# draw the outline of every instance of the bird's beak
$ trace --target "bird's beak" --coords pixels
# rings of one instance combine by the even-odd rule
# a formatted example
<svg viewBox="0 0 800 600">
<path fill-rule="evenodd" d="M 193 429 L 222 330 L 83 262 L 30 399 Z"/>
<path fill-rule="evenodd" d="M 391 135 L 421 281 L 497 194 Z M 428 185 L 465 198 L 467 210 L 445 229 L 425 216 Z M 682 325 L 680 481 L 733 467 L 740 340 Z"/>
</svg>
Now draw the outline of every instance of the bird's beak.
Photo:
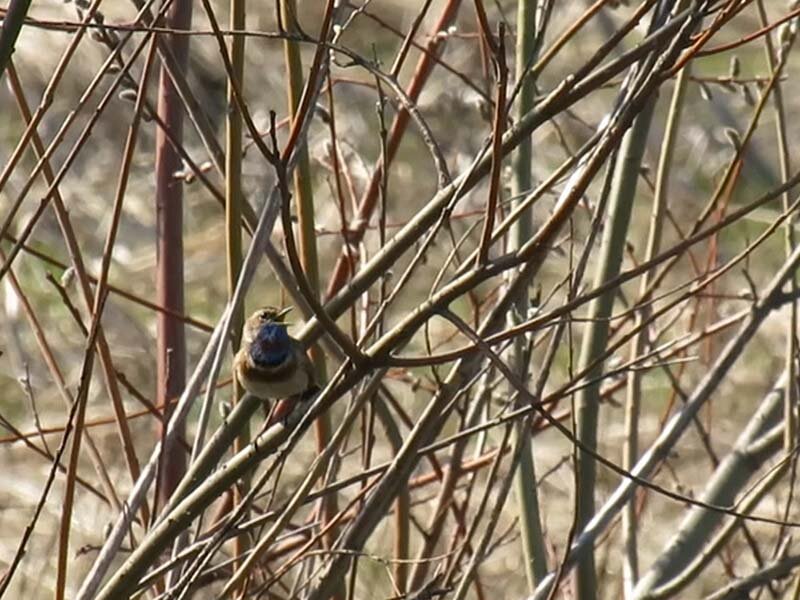
<svg viewBox="0 0 800 600">
<path fill-rule="evenodd" d="M 282 323 L 285 316 L 287 314 L 292 310 L 292 306 L 289 306 L 282 309 L 278 312 L 274 318 L 275 321 L 278 322 Z"/>
</svg>

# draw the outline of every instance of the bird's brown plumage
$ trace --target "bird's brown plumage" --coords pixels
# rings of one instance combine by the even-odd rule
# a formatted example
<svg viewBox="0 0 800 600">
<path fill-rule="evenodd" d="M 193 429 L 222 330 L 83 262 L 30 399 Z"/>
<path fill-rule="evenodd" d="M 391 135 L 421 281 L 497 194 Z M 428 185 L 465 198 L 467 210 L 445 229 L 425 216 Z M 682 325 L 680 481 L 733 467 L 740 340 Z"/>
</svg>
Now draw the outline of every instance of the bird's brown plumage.
<svg viewBox="0 0 800 600">
<path fill-rule="evenodd" d="M 286 358 L 277 364 L 258 364 L 254 357 L 253 347 L 257 342 L 264 327 L 286 327 L 282 319 L 289 310 L 267 307 L 257 310 L 246 322 L 243 331 L 241 347 L 235 358 L 234 367 L 238 379 L 244 389 L 255 396 L 265 399 L 276 399 L 299 395 L 316 385 L 313 366 L 297 340 L 288 336 Z"/>
</svg>

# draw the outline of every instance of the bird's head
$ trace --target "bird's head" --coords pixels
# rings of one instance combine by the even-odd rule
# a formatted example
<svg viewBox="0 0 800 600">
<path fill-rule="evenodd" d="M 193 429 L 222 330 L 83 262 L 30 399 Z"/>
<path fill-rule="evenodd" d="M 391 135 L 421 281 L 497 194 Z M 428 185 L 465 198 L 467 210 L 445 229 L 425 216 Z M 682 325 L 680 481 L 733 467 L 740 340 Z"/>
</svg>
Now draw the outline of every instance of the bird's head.
<svg viewBox="0 0 800 600">
<path fill-rule="evenodd" d="M 279 308 L 268 306 L 258 310 L 251 316 L 251 320 L 255 320 L 261 325 L 263 325 L 271 323 L 284 324 L 284 317 L 292 310 L 292 306 L 279 309 Z"/>
<path fill-rule="evenodd" d="M 290 340 L 287 330 L 287 325 L 284 321 L 285 315 L 290 311 L 291 307 L 280 309 L 273 307 L 264 307 L 255 312 L 246 322 L 243 334 L 243 344 L 248 345 L 251 358 L 259 366 L 276 366 L 285 360 L 291 351 Z"/>
</svg>

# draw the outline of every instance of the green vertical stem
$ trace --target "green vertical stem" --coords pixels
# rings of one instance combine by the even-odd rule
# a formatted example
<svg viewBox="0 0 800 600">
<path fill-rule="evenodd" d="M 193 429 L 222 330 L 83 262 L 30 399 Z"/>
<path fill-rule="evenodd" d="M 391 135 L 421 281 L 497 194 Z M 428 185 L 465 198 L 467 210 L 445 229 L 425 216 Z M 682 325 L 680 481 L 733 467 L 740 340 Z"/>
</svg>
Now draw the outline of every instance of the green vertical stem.
<svg viewBox="0 0 800 600">
<path fill-rule="evenodd" d="M 690 62 L 680 73 L 675 83 L 659 158 L 650 226 L 644 260 L 650 260 L 659 253 L 668 196 L 668 186 L 678 129 L 684 103 L 686 84 L 691 71 Z M 638 459 L 638 435 L 641 398 L 641 371 L 635 369 L 628 372 L 625 411 L 625 434 L 623 447 L 622 464 L 624 469 L 631 470 Z M 636 501 L 634 496 L 627 504 L 622 514 L 623 544 L 623 576 L 625 597 L 629 597 L 639 577 L 638 558 Z M 642 325 L 650 318 L 650 304 L 645 302 L 637 314 L 634 328 L 639 331 L 631 341 L 631 357 L 633 361 L 643 354 L 648 343 L 646 330 Z M 641 279 L 640 294 L 644 297 L 651 283 L 651 272 L 644 272 Z"/>
<path fill-rule="evenodd" d="M 538 583 L 547 573 L 546 553 L 542 530 L 530 427 L 514 427 L 514 447 L 520 447 L 520 458 L 514 481 L 515 491 L 519 508 L 519 518 L 525 570 L 529 592 L 533 593 Z M 518 6 L 516 52 L 515 60 L 517 77 L 521 80 L 518 99 L 513 110 L 517 120 L 534 108 L 535 80 L 526 69 L 535 61 L 536 45 L 536 0 L 520 0 Z M 512 156 L 512 210 L 521 203 L 532 187 L 532 139 L 528 135 L 520 144 Z M 520 248 L 532 235 L 532 207 L 522 212 L 510 230 L 510 251 Z M 511 366 L 524 382 L 528 373 L 525 338 L 519 335 L 511 348 Z M 526 318 L 531 304 L 526 293 L 517 298 L 508 316 L 509 325 L 513 327 Z"/>
<path fill-rule="evenodd" d="M 791 453 L 796 444 L 797 434 L 797 417 L 795 413 L 798 402 L 797 371 L 795 358 L 797 354 L 797 339 L 798 309 L 797 302 L 791 302 L 790 307 L 790 325 L 786 341 L 785 359 L 787 372 L 786 393 L 784 397 L 784 449 Z M 789 180 L 791 167 L 786 131 L 786 118 L 781 83 L 777 80 L 773 93 L 773 99 L 781 181 Z M 793 45 L 796 37 L 796 29 L 788 23 L 779 32 L 779 52 L 788 53 Z M 764 38 L 766 60 L 770 73 L 776 70 L 776 51 L 771 37 L 768 33 Z M 785 227 L 785 238 L 786 256 L 790 256 L 795 246 L 794 219 L 787 219 Z M 764 6 L 763 0 L 759 0 L 757 4 L 760 20 L 764 27 L 769 23 Z M 790 294 L 795 295 L 797 288 L 797 279 L 794 274 L 789 278 Z M 787 191 L 782 194 L 783 209 L 787 210 L 791 202 L 790 195 Z"/>
<path fill-rule="evenodd" d="M 409 561 L 410 557 L 411 497 L 409 490 L 405 489 L 398 494 L 394 507 L 394 530 L 393 551 L 394 563 L 393 570 L 394 586 L 398 593 L 403 594 L 408 591 Z M 388 186 L 388 179 L 386 170 L 388 133 L 385 119 L 386 99 L 379 79 L 375 78 L 379 97 L 377 108 L 380 141 L 381 139 L 379 190 L 380 208 L 378 218 L 379 247 L 383 248 L 387 242 L 386 221 Z M 403 439 L 395 422 L 391 417 L 384 398 L 376 399 L 373 404 L 377 416 L 383 424 L 388 440 L 392 446 L 394 456 L 398 454 L 402 445 Z M 383 305 L 387 296 L 387 279 L 382 277 L 378 295 L 379 304 Z M 381 319 L 376 330 L 376 336 L 383 335 L 385 322 Z M 430 3 L 426 3 L 418 16 L 415 26 L 419 24 Z M 402 47 L 394 63 L 399 66 L 404 61 Z M 369 295 L 365 294 L 365 317 L 369 310 Z M 405 41 L 410 41 L 412 28 Z M 354 585 L 348 592 L 352 595 L 355 589 Z M 333 97 L 331 93 L 331 107 L 333 107 Z M 354 573 L 357 562 L 353 561 Z M 339 151 L 334 146 L 334 155 Z"/>
<path fill-rule="evenodd" d="M 227 90 L 227 103 L 225 163 L 226 231 L 227 283 L 229 301 L 233 297 L 242 264 L 242 238 L 241 234 L 242 206 L 241 169 L 242 165 L 242 116 L 235 98 L 234 86 L 243 92 L 245 49 L 245 35 L 233 35 L 230 42 L 230 54 L 232 71 L 229 75 Z M 230 29 L 234 31 L 244 30 L 246 26 L 246 0 L 230 0 Z M 231 318 L 232 339 L 231 344 L 233 354 L 239 349 L 244 318 L 244 305 L 239 305 L 233 312 Z M 250 429 L 246 423 L 238 435 L 234 444 L 234 453 L 242 450 L 250 442 Z M 249 486 L 249 478 L 243 478 L 234 491 L 233 505 L 237 505 L 246 493 Z M 235 539 L 234 552 L 237 557 L 245 553 L 247 549 L 247 536 L 240 536 Z M 234 378 L 233 395 L 233 404 L 238 403 L 243 390 Z"/>
<path fill-rule="evenodd" d="M 242 264 L 242 238 L 241 234 L 242 204 L 241 172 L 242 158 L 242 117 L 234 97 L 233 86 L 237 85 L 239 90 L 243 90 L 244 66 L 245 36 L 233 35 L 230 50 L 232 70 L 230 76 L 233 80 L 228 82 L 227 97 L 228 106 L 226 126 L 225 176 L 227 279 L 229 297 L 232 297 Z M 244 30 L 246 14 L 244 0 L 231 0 L 230 11 L 230 25 L 232 30 Z M 233 352 L 238 350 L 244 318 L 244 309 L 240 307 L 231 318 Z"/>
<path fill-rule="evenodd" d="M 313 293 L 319 299 L 320 291 L 320 283 L 315 230 L 315 219 L 311 172 L 306 143 L 297 146 L 297 161 L 293 178 L 298 224 L 299 253 L 303 270 Z M 288 78 L 287 88 L 290 117 L 294 120 L 303 92 L 304 86 L 299 44 L 287 39 L 284 43 L 285 56 Z M 285 30 L 290 34 L 299 34 L 295 0 L 284 0 L 281 4 L 281 16 Z M 315 433 L 318 452 L 322 452 L 330 439 L 331 426 L 329 414 L 325 413 L 315 421 Z M 315 368 L 318 382 L 321 386 L 327 379 L 326 363 L 321 348 L 317 343 L 309 348 L 310 357 Z M 322 499 L 320 506 L 323 527 L 337 512 L 335 494 Z M 325 537 L 326 546 L 331 547 L 336 536 L 336 528 L 332 528 Z"/>
<path fill-rule="evenodd" d="M 629 231 L 629 226 L 635 192 L 656 98 L 651 97 L 623 139 L 614 175 L 610 197 L 609 215 L 603 235 L 594 283 L 598 287 L 619 275 L 623 254 Z M 597 448 L 598 409 L 600 398 L 600 384 L 603 367 L 602 357 L 608 340 L 609 319 L 617 289 L 612 289 L 592 301 L 589 310 L 588 326 L 582 342 L 578 371 L 583 371 L 592 365 L 585 378 L 588 384 L 576 394 L 576 415 L 577 437 L 592 452 Z M 596 475 L 595 458 L 578 450 L 577 455 L 576 497 L 577 505 L 576 523 L 579 531 L 589 522 L 594 514 L 594 502 Z M 578 599 L 588 600 L 596 597 L 597 585 L 593 552 L 585 552 L 577 566 Z"/>
<path fill-rule="evenodd" d="M 316 247 L 313 197 L 309 159 L 306 145 L 302 144 L 297 147 L 298 158 L 294 174 L 294 183 L 299 231 L 298 237 L 301 260 L 306 277 L 315 292 L 319 292 L 319 273 Z M 300 101 L 304 88 L 301 58 L 298 43 L 286 39 L 284 46 L 289 82 L 287 90 L 288 94 L 289 110 L 293 120 Z M 285 30 L 291 35 L 299 35 L 296 19 L 296 0 L 287 0 L 281 3 Z"/>
</svg>

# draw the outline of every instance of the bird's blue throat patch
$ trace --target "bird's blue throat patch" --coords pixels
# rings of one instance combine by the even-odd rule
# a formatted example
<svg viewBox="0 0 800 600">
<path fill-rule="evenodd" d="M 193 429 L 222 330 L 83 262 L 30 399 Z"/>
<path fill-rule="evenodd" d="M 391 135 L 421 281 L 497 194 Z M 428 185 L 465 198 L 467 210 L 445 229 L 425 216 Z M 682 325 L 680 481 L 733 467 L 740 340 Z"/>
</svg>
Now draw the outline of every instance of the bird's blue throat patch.
<svg viewBox="0 0 800 600">
<path fill-rule="evenodd" d="M 291 345 L 286 326 L 273 323 L 268 323 L 261 328 L 252 345 L 250 351 L 251 357 L 256 365 L 273 367 L 279 365 L 284 362 L 291 352 Z"/>
</svg>

